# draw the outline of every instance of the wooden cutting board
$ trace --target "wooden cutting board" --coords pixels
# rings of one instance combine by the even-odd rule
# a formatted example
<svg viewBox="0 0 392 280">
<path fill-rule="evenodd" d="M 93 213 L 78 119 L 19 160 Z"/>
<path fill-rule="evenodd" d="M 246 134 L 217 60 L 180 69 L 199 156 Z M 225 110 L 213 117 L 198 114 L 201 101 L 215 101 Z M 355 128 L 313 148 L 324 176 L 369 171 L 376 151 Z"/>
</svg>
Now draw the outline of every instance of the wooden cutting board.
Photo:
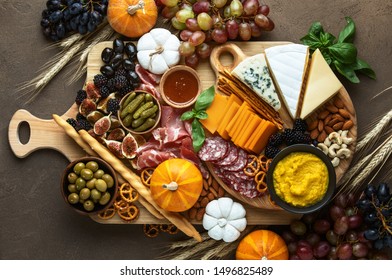
<svg viewBox="0 0 392 280">
<path fill-rule="evenodd" d="M 53 149 L 59 151 L 70 161 L 75 160 L 87 155 L 74 141 L 65 134 L 63 130 L 52 120 L 39 119 L 26 110 L 18 110 L 13 116 L 10 122 L 8 131 L 9 141 L 12 150 L 17 157 L 22 158 L 26 157 L 33 152 L 40 149 Z M 249 204 L 243 204 L 247 212 L 247 220 L 249 225 L 277 225 L 288 224 L 293 220 L 300 216 L 292 214 L 280 209 L 263 209 L 254 207 Z M 100 56 L 103 49 L 112 46 L 112 42 L 103 42 L 96 45 L 91 51 L 88 57 L 87 66 L 87 76 L 86 81 L 92 81 L 94 75 L 98 73 L 102 63 Z M 205 60 L 200 63 L 197 70 L 201 78 L 203 89 L 206 89 L 215 83 L 216 79 L 214 70 L 211 67 L 209 61 Z M 238 42 L 237 44 L 247 56 L 258 53 L 268 47 L 281 44 L 286 42 Z M 140 212 L 139 218 L 132 223 L 137 224 L 162 224 L 169 223 L 165 220 L 158 220 L 139 204 Z M 30 137 L 26 143 L 22 144 L 19 135 L 20 125 L 25 122 L 30 126 Z M 126 224 L 117 215 L 109 220 L 104 220 L 92 215 L 91 218 L 100 223 L 121 224 Z M 61 116 L 65 119 L 76 116 L 78 109 L 77 105 L 73 104 L 68 111 Z M 232 64 L 232 58 L 229 56 L 222 55 L 221 59 L 222 65 L 228 65 Z M 195 225 L 201 223 L 194 221 Z"/>
<path fill-rule="evenodd" d="M 213 69 L 216 79 L 220 76 L 220 72 L 226 70 L 231 71 L 244 59 L 252 55 L 262 52 L 264 53 L 265 49 L 277 45 L 290 44 L 290 42 L 262 42 L 258 47 L 257 52 L 249 52 L 248 49 L 241 44 L 235 43 L 228 43 L 215 47 L 212 52 L 210 57 L 211 67 Z M 350 114 L 351 119 L 354 123 L 353 127 L 349 130 L 348 137 L 353 138 L 353 142 L 348 148 L 352 151 L 352 156 L 347 159 L 343 159 L 335 170 L 337 182 L 339 181 L 347 170 L 352 160 L 355 149 L 357 137 L 357 121 L 355 109 L 348 93 L 344 87 L 336 95 L 343 101 L 346 108 Z M 211 164 L 208 164 L 209 169 L 212 174 L 230 195 L 246 203 L 255 207 L 267 209 L 277 209 L 271 202 L 268 196 L 264 196 L 255 198 L 248 198 L 243 196 L 236 191 L 232 189 L 223 182 L 219 178 L 214 172 Z M 285 126 L 283 127 L 292 128 L 293 124 L 293 120 L 281 99 L 282 108 L 278 112 Z M 309 119 L 314 120 L 317 114 L 324 110 L 324 106 L 322 106 L 316 110 L 316 113 L 311 115 Z M 232 56 L 231 63 L 227 63 L 227 56 Z"/>
</svg>

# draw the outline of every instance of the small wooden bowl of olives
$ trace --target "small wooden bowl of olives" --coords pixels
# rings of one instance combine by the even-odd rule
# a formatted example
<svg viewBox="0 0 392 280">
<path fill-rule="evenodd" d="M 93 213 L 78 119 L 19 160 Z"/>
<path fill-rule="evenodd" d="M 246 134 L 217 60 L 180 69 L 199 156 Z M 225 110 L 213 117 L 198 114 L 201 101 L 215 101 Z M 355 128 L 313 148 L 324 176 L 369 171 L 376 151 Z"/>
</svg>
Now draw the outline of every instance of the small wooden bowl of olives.
<svg viewBox="0 0 392 280">
<path fill-rule="evenodd" d="M 66 168 L 62 177 L 61 190 L 63 197 L 66 203 L 79 213 L 85 215 L 96 214 L 105 211 L 113 202 L 117 195 L 118 185 L 116 174 L 112 167 L 105 161 L 97 157 L 84 157 L 70 163 Z"/>
</svg>

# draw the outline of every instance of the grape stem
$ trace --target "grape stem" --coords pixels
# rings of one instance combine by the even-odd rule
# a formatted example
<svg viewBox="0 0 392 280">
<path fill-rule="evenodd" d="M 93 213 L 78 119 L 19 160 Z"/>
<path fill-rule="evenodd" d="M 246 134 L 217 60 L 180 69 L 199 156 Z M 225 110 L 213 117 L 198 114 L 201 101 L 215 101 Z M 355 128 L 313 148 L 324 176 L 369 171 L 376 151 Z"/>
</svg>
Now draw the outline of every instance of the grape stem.
<svg viewBox="0 0 392 280">
<path fill-rule="evenodd" d="M 392 231 L 390 227 L 388 226 L 384 217 L 380 209 L 375 205 L 374 200 L 373 198 L 371 202 L 373 205 L 373 206 L 375 209 L 377 213 L 377 215 L 382 224 L 384 229 L 391 235 L 392 235 Z"/>
</svg>

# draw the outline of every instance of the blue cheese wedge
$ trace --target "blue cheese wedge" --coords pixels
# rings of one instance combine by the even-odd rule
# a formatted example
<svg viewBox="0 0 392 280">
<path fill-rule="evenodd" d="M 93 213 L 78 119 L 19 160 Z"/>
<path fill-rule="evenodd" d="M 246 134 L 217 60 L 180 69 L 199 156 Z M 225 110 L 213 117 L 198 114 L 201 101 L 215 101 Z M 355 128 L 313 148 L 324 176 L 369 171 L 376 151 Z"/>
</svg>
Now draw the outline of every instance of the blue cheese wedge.
<svg viewBox="0 0 392 280">
<path fill-rule="evenodd" d="M 309 51 L 308 46 L 297 44 L 290 44 L 286 45 L 282 45 L 269 48 L 265 50 L 266 58 L 273 77 L 275 81 L 275 84 L 282 99 L 292 118 L 296 118 L 299 105 L 299 101 L 302 89 L 308 63 Z"/>
<path fill-rule="evenodd" d="M 308 77 L 301 110 L 300 117 L 303 119 L 309 116 L 309 115 L 335 95 L 342 87 L 341 83 L 325 60 L 321 52 L 317 49 L 312 55 L 311 60 Z"/>
<path fill-rule="evenodd" d="M 277 111 L 281 108 L 281 104 L 278 96 L 276 91 L 268 69 L 264 54 L 258 54 L 251 57 L 245 59 L 237 66 L 232 70 L 231 74 L 236 77 L 240 80 L 252 90 L 263 100 L 270 105 Z"/>
</svg>

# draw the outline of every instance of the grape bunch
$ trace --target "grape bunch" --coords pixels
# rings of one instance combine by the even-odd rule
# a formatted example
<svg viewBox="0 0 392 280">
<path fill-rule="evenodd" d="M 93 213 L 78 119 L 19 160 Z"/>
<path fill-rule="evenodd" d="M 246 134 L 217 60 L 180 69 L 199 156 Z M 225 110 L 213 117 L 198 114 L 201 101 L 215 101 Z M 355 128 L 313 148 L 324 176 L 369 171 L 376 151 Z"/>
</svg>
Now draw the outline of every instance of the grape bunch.
<svg viewBox="0 0 392 280">
<path fill-rule="evenodd" d="M 365 238 L 374 242 L 374 247 L 379 250 L 385 248 L 392 248 L 392 196 L 386 183 L 381 183 L 378 187 L 370 184 L 365 187 L 363 198 L 358 201 L 357 204 L 358 209 L 363 213 L 364 221 L 368 228 L 364 232 Z"/>
<path fill-rule="evenodd" d="M 369 228 L 366 215 L 356 207 L 357 203 L 357 198 L 352 194 L 339 194 L 329 206 L 319 211 L 304 215 L 300 220 L 296 220 L 291 223 L 289 229 L 285 228 L 281 234 L 288 247 L 290 259 L 299 260 L 324 259 L 334 260 L 338 259 L 342 260 L 353 259 L 388 259 L 388 255 L 379 250 L 373 239 L 367 237 Z"/>
<path fill-rule="evenodd" d="M 182 1 L 178 0 L 160 0 L 164 7 L 161 12 L 163 17 L 170 20 L 172 25 L 175 29 L 180 30 L 180 37 L 182 41 L 179 50 L 181 55 L 185 57 L 185 63 L 189 66 L 196 68 L 200 59 L 209 57 L 212 49 L 210 42 L 221 44 L 229 40 L 239 39 L 244 41 L 248 41 L 253 37 L 260 37 L 263 31 L 270 31 L 274 29 L 274 23 L 268 16 L 270 10 L 268 5 L 261 5 L 258 0 L 203 0 L 199 1 L 193 0 Z"/>
<path fill-rule="evenodd" d="M 46 3 L 46 8 L 42 13 L 41 25 L 43 28 L 44 35 L 54 41 L 61 40 L 71 33 L 76 32 L 83 34 L 94 31 L 103 20 L 107 12 L 108 0 L 103 0 L 99 1 L 93 0 L 48 0 Z"/>
</svg>

